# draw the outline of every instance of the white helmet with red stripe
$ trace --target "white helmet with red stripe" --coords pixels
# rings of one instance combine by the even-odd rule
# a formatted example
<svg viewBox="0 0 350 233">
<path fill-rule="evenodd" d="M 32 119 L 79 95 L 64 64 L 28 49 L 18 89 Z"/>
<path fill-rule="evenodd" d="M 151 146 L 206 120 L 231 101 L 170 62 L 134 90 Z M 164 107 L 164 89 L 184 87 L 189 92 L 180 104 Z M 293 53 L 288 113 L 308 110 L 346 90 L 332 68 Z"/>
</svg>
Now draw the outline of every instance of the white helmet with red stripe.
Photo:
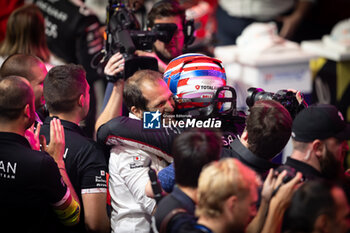
<svg viewBox="0 0 350 233">
<path fill-rule="evenodd" d="M 163 77 L 173 94 L 177 103 L 177 108 L 183 110 L 200 107 L 205 107 L 209 105 L 213 96 L 218 88 L 226 85 L 226 73 L 221 61 L 217 59 L 201 54 L 192 53 L 185 54 L 173 59 L 168 65 Z"/>
</svg>

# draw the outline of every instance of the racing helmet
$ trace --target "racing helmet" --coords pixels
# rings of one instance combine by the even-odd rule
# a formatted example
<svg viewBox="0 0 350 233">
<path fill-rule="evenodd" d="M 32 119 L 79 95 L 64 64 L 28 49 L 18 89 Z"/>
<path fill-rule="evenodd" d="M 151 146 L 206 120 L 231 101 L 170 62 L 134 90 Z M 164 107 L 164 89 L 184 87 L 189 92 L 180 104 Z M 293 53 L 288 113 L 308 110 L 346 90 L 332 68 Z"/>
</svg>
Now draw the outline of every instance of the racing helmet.
<svg viewBox="0 0 350 233">
<path fill-rule="evenodd" d="M 217 59 L 201 54 L 195 53 L 187 53 L 179 56 L 170 61 L 164 73 L 164 80 L 173 94 L 177 110 L 184 112 L 197 108 L 207 107 L 210 103 L 218 88 L 226 86 L 226 73 L 221 61 Z"/>
</svg>

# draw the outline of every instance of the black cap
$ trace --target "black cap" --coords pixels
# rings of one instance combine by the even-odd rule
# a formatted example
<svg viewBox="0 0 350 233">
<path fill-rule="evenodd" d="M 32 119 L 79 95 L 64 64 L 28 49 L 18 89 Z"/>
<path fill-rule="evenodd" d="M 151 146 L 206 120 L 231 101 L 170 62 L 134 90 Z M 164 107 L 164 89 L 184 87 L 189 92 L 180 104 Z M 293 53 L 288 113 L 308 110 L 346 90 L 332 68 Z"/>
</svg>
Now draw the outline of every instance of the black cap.
<svg viewBox="0 0 350 233">
<path fill-rule="evenodd" d="M 323 140 L 332 137 L 342 140 L 350 140 L 350 125 L 345 122 L 342 115 L 335 106 L 326 104 L 316 104 L 312 105 L 298 113 L 293 122 L 292 129 L 292 138 L 297 141 L 304 142 L 310 142 L 316 139 Z"/>
</svg>

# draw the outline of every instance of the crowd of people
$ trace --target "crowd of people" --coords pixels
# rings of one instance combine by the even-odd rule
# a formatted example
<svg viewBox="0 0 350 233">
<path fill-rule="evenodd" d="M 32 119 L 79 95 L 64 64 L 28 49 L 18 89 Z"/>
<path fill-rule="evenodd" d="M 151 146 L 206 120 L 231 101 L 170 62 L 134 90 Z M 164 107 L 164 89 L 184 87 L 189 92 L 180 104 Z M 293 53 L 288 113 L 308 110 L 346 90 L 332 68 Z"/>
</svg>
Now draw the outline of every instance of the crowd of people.
<svg viewBox="0 0 350 233">
<path fill-rule="evenodd" d="M 204 1 L 175 1 L 163 0 L 153 4 L 147 15 L 147 31 L 163 30 L 167 38 L 159 37 L 153 43 L 152 51 L 115 51 L 115 47 L 104 54 L 103 72 L 93 62 L 112 40 L 108 34 L 116 25 L 106 25 L 80 0 L 34 1 L 20 1 L 8 17 L 6 33 L 0 45 L 1 66 L 0 71 L 0 218 L 2 228 L 10 232 L 130 232 L 257 233 L 350 233 L 350 174 L 344 161 L 349 150 L 350 127 L 337 107 L 329 104 L 306 103 L 298 90 L 289 90 L 299 105 L 295 117 L 283 103 L 268 99 L 257 100 L 246 112 L 238 112 L 235 107 L 237 96 L 234 89 L 226 86 L 227 76 L 221 61 L 211 56 L 211 45 L 190 46 L 195 40 L 195 23 L 186 16 L 186 7 L 193 7 Z M 293 9 L 292 1 L 286 1 L 278 8 L 268 11 L 264 2 L 251 10 L 241 8 L 245 1 L 206 1 L 217 6 L 218 38 L 223 43 L 234 44 L 234 36 L 223 35 L 223 31 L 236 30 L 255 20 L 265 20 L 283 16 L 280 35 L 290 38 L 312 8 L 315 1 L 299 0 Z M 291 139 L 293 150 L 283 165 L 272 160 L 281 153 Z M 104 89 L 101 110 L 97 110 L 96 97 L 102 94 L 95 84 L 102 80 Z M 136 64 L 146 57 L 150 57 L 155 67 L 141 68 Z M 142 8 L 145 1 L 130 1 L 130 7 Z M 121 9 L 121 5 L 110 5 L 112 14 Z M 119 40 L 129 40 L 123 29 Z M 105 26 L 107 38 L 102 38 Z"/>
</svg>

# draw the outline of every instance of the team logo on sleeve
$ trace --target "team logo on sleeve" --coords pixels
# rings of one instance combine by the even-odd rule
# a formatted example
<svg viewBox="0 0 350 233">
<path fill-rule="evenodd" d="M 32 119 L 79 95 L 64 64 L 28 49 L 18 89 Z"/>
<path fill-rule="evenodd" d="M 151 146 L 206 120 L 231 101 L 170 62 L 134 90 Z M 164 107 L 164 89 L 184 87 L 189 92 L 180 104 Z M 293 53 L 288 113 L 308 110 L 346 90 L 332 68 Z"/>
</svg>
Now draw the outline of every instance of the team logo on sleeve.
<svg viewBox="0 0 350 233">
<path fill-rule="evenodd" d="M 146 129 L 160 129 L 161 127 L 161 114 L 158 109 L 158 111 L 154 112 L 144 112 L 143 115 L 143 128 Z"/>
<path fill-rule="evenodd" d="M 133 160 L 136 162 L 139 162 L 144 161 L 144 158 L 141 156 L 133 156 Z"/>
</svg>

